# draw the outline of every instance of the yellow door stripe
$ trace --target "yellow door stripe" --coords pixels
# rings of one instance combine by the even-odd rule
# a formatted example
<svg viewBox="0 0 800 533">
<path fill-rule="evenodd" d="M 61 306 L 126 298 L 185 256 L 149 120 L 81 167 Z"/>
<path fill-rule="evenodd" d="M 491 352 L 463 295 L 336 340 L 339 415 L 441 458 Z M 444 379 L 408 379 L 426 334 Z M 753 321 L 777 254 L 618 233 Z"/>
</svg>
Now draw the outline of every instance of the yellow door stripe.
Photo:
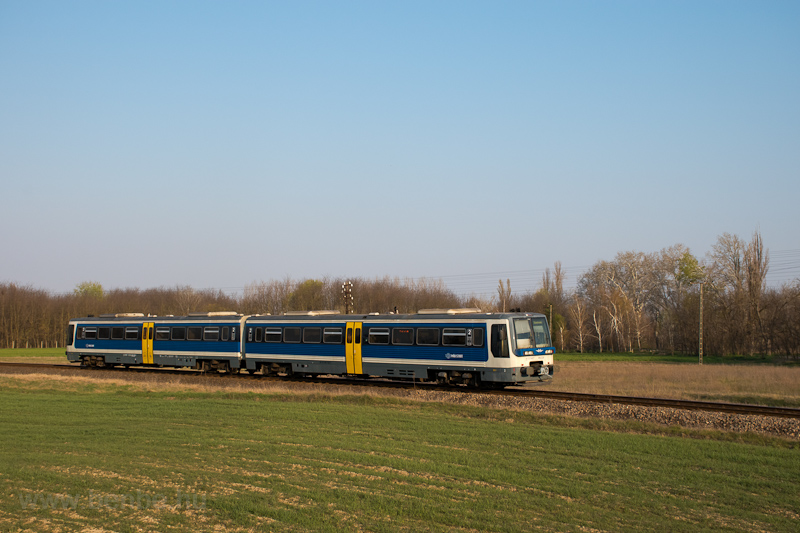
<svg viewBox="0 0 800 533">
<path fill-rule="evenodd" d="M 346 327 L 346 373 L 350 374 L 354 374 L 354 360 L 353 356 L 354 332 L 354 322 L 347 322 Z"/>
<path fill-rule="evenodd" d="M 151 323 L 144 323 L 142 329 L 142 348 L 143 364 L 153 364 L 153 343 L 154 323 L 150 322 Z"/>
<path fill-rule="evenodd" d="M 358 374 L 363 374 L 361 347 L 362 348 L 363 327 L 361 322 L 354 323 L 355 331 L 353 349 L 353 363 L 354 369 L 353 373 Z"/>
</svg>

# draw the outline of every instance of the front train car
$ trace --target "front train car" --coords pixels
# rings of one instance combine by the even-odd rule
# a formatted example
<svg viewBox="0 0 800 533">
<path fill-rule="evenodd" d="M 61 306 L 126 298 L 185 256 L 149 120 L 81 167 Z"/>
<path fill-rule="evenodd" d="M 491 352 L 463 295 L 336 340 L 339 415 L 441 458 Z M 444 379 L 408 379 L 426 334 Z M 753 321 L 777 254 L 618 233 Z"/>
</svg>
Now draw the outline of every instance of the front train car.
<svg viewBox="0 0 800 533">
<path fill-rule="evenodd" d="M 253 373 L 316 375 L 354 375 L 379 377 L 400 380 L 434 381 L 446 384 L 479 387 L 500 387 L 552 379 L 554 350 L 551 344 L 545 315 L 530 313 L 482 313 L 477 309 L 429 309 L 406 315 L 387 314 L 343 315 L 328 311 L 316 311 L 279 316 L 253 316 L 246 321 L 246 368 Z"/>
<path fill-rule="evenodd" d="M 547 321 L 544 315 L 529 313 L 521 315 L 515 314 L 509 314 L 500 323 L 492 325 L 491 342 L 491 348 L 492 354 L 498 366 L 503 366 L 498 361 L 509 361 L 513 381 L 542 381 L 552 379 L 554 370 L 554 358 L 555 350 L 552 344 Z M 510 338 L 510 342 L 502 342 L 505 336 Z M 510 334 L 505 335 L 504 328 L 509 328 Z"/>
<path fill-rule="evenodd" d="M 536 313 L 481 313 L 474 309 L 420 310 L 416 320 L 424 319 L 441 327 L 441 347 L 448 349 L 432 353 L 432 360 L 426 361 L 428 378 L 444 383 L 488 387 L 499 387 L 551 380 L 553 376 L 555 350 L 552 344 L 546 316 Z"/>
</svg>

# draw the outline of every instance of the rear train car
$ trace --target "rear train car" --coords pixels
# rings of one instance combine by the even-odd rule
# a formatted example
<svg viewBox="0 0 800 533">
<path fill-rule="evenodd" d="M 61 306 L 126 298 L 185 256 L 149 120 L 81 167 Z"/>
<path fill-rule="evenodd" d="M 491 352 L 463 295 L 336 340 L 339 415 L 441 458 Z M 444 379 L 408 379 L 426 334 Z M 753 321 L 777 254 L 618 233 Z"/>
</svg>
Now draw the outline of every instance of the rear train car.
<svg viewBox="0 0 800 533">
<path fill-rule="evenodd" d="M 230 312 L 191 314 L 185 317 L 164 317 L 148 316 L 138 313 L 127 313 L 75 319 L 69 321 L 66 353 L 69 361 L 82 363 L 86 366 L 102 367 L 119 365 L 185 367 L 207 370 L 238 370 L 241 366 L 243 355 L 241 334 L 246 317 Z"/>
</svg>

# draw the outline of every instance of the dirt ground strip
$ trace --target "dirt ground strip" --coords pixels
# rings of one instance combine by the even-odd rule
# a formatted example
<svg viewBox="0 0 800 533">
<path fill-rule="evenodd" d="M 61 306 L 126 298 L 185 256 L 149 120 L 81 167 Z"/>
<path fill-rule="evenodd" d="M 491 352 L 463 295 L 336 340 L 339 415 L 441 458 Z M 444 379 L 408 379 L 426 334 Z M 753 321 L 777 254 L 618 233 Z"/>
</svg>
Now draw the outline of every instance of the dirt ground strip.
<svg viewBox="0 0 800 533">
<path fill-rule="evenodd" d="M 669 426 L 737 432 L 749 432 L 771 435 L 800 441 L 800 420 L 776 417 L 731 414 L 658 407 L 636 406 L 485 394 L 426 390 L 422 388 L 406 388 L 398 389 L 353 385 L 318 384 L 305 382 L 284 382 L 271 380 L 241 379 L 235 376 L 204 376 L 188 371 L 184 375 L 153 372 L 128 372 L 117 370 L 84 370 L 77 374 L 71 370 L 0 367 L 0 375 L 27 380 L 54 380 L 71 383 L 103 382 L 108 384 L 137 385 L 150 390 L 182 389 L 209 392 L 220 390 L 239 392 L 348 395 L 365 395 L 379 397 L 391 397 L 418 401 L 446 403 L 562 415 L 570 417 L 641 421 Z"/>
</svg>

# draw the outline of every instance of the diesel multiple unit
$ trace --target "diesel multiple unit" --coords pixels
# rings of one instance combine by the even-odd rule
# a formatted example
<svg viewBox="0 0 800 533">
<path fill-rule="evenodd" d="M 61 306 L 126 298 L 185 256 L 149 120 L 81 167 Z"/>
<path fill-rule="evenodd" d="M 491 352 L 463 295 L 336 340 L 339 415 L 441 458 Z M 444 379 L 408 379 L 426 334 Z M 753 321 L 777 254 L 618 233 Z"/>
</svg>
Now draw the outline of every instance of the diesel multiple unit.
<svg viewBox="0 0 800 533">
<path fill-rule="evenodd" d="M 353 375 L 492 387 L 552 379 L 554 352 L 545 315 L 533 313 L 482 313 L 475 309 L 432 309 L 406 315 L 391 314 L 345 315 L 330 311 L 288 313 L 282 316 L 242 315 L 231 312 L 192 314 L 185 316 L 149 316 L 131 313 L 72 319 L 68 327 L 67 358 L 92 367 L 131 366 L 187 367 L 204 371 L 237 372 L 241 370 L 268 375 Z"/>
</svg>

